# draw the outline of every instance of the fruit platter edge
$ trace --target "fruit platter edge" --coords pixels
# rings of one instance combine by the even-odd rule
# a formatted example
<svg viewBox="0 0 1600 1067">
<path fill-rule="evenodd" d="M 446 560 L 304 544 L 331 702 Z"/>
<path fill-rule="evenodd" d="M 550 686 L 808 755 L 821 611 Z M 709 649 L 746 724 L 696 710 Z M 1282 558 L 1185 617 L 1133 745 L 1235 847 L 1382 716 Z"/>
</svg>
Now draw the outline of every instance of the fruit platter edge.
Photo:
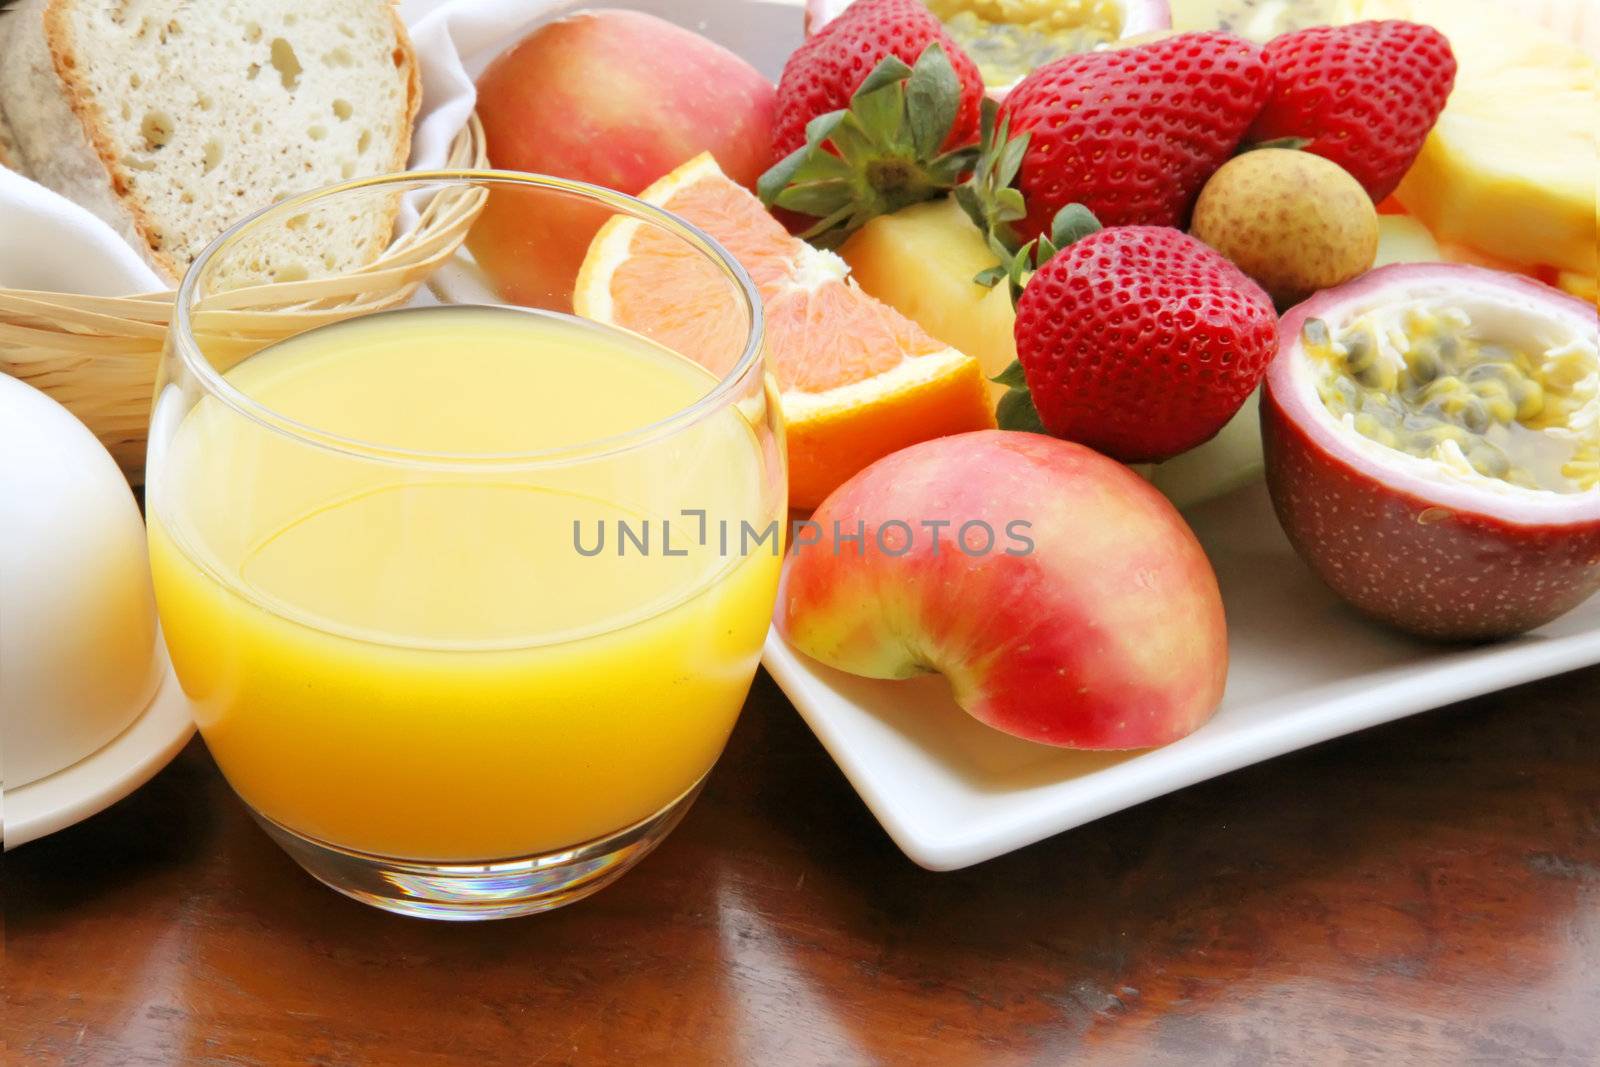
<svg viewBox="0 0 1600 1067">
<path fill-rule="evenodd" d="M 1188 737 L 1161 748 L 1123 752 L 1071 751 L 1039 745 L 990 729 L 960 710 L 940 676 L 895 682 L 856 677 L 824 666 L 787 645 L 775 630 L 768 636 L 762 661 L 899 848 L 925 869 L 952 870 L 980 863 L 1191 784 L 1343 735 L 1466 699 L 1600 662 L 1600 598 L 1518 640 L 1479 646 L 1429 644 L 1373 625 L 1345 605 L 1296 556 L 1274 518 L 1265 487 L 1259 482 L 1184 511 L 1217 571 L 1226 610 L 1230 660 L 1226 695 L 1214 718 Z M 773 79 L 802 38 L 801 0 L 742 0 L 713 6 L 695 29 L 741 55 Z M 681 18 L 670 3 L 646 0 L 632 5 Z"/>
<path fill-rule="evenodd" d="M 1366 622 L 1329 592 L 1293 552 L 1273 517 L 1264 486 L 1257 484 L 1186 512 L 1217 571 L 1227 613 L 1231 660 L 1226 696 L 1214 718 L 1188 737 L 1158 749 L 1112 753 L 1053 749 L 1009 736 L 975 721 L 957 706 L 940 676 L 893 683 L 854 677 L 818 664 L 769 634 L 763 662 L 897 845 L 915 862 L 932 870 L 952 870 L 976 864 L 1188 785 L 1326 740 L 1514 685 L 1600 662 L 1600 599 L 1520 639 L 1483 646 L 1447 646 L 1404 638 Z"/>
</svg>

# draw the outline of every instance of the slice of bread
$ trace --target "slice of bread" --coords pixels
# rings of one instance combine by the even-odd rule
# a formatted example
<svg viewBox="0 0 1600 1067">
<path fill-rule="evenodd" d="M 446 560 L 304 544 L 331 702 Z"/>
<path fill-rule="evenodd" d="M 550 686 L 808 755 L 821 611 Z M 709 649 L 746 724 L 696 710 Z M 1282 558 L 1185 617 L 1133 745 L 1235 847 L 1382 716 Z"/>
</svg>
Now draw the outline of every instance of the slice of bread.
<svg viewBox="0 0 1600 1067">
<path fill-rule="evenodd" d="M 408 36 L 389 0 L 36 0 L 26 0 L 12 12 L 0 45 L 0 93 L 21 158 L 34 179 L 79 203 L 110 223 L 169 281 L 176 281 L 204 247 L 234 221 L 287 195 L 346 179 L 405 169 L 420 91 L 417 67 Z M 371 261 L 389 241 L 397 201 L 386 195 L 343 215 L 254 245 L 246 261 L 229 263 L 233 283 L 342 273 Z"/>
</svg>

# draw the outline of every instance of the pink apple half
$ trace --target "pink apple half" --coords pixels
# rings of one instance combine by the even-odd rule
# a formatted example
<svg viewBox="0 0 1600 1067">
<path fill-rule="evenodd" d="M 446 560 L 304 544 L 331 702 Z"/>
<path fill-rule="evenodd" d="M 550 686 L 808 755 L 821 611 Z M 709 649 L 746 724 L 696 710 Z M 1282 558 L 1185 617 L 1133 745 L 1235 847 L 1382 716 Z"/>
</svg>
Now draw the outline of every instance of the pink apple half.
<svg viewBox="0 0 1600 1067">
<path fill-rule="evenodd" d="M 1059 747 L 1126 750 L 1161 745 L 1186 735 L 1208 720 L 1222 699 L 1228 660 L 1224 613 L 1214 571 L 1182 517 L 1160 493 L 1126 467 L 1077 444 L 1028 433 L 979 431 L 916 444 L 870 465 L 832 494 L 795 535 L 781 586 L 776 619 L 780 632 L 795 648 L 828 666 L 869 678 L 900 679 L 931 671 L 945 675 L 960 706 L 980 721 L 1018 737 Z M 993 532 L 993 544 L 982 552 L 985 527 Z"/>
</svg>

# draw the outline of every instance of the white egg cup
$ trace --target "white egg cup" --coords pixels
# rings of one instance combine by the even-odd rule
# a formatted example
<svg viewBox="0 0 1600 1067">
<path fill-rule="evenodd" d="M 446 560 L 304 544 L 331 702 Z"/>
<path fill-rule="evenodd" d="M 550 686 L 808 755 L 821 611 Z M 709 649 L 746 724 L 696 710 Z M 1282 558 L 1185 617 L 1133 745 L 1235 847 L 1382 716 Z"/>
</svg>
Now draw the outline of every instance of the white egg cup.
<svg viewBox="0 0 1600 1067">
<path fill-rule="evenodd" d="M 0 374 L 0 791 L 0 826 L 7 849 L 72 824 L 125 796 L 168 762 L 194 732 L 188 707 L 174 678 L 157 623 L 142 521 L 132 494 L 116 464 L 88 429 L 55 401 L 15 379 Z"/>
<path fill-rule="evenodd" d="M 161 681 L 152 700 L 125 729 L 96 751 L 61 770 L 20 787 L 4 789 L 0 817 L 5 851 L 72 825 L 107 808 L 141 786 L 170 762 L 192 737 L 194 729 L 188 702 L 170 669 L 165 648 L 158 642 L 157 651 L 162 671 Z"/>
</svg>

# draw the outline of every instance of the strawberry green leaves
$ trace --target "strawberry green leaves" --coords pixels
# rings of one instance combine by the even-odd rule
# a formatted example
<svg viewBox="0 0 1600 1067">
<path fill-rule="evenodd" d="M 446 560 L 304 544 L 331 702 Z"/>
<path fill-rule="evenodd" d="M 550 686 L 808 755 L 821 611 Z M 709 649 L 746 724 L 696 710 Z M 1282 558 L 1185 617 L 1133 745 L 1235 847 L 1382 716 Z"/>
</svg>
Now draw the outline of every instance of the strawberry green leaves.
<svg viewBox="0 0 1600 1067">
<path fill-rule="evenodd" d="M 1050 234 L 1025 244 L 1014 253 L 1007 253 L 1001 247 L 1002 263 L 973 279 L 979 284 L 993 286 L 1003 278 L 1009 282 L 1013 305 L 1018 301 L 1029 278 L 1062 249 L 1103 229 L 1095 214 L 1082 204 L 1072 203 L 1062 208 L 1053 219 Z M 996 407 L 997 425 L 1002 429 L 1039 433 L 1047 433 L 1030 392 L 1022 363 L 1016 359 L 991 381 L 1009 388 Z M 991 249 L 998 243 L 991 234 Z"/>
<path fill-rule="evenodd" d="M 955 125 L 960 104 L 961 86 L 952 66 L 940 45 L 932 42 L 924 51 L 904 81 L 904 99 L 903 112 L 907 117 L 911 132 L 913 150 L 918 158 L 929 159 L 936 158 Z"/>
<path fill-rule="evenodd" d="M 1009 280 L 1013 303 L 1019 296 L 1028 276 L 1063 247 L 1102 228 L 1098 220 L 1086 206 L 1076 203 L 1067 204 L 1056 214 L 1049 232 L 1028 243 L 1022 243 L 1013 224 L 1025 218 L 1029 212 L 1022 192 L 1013 186 L 1029 148 L 1031 133 L 1025 132 L 1013 137 L 1009 131 L 1009 117 L 999 113 L 997 105 L 985 99 L 981 114 L 981 138 L 972 176 L 955 191 L 956 200 L 982 233 L 999 263 L 973 278 L 976 283 L 990 288 L 1003 280 Z"/>
<path fill-rule="evenodd" d="M 963 145 L 943 150 L 958 117 L 963 87 L 941 45 L 934 41 L 925 48 L 912 67 L 891 54 L 879 62 L 852 95 L 848 108 L 819 115 L 806 124 L 806 143 L 769 169 L 758 182 L 757 191 L 764 203 L 817 219 L 800 236 L 822 247 L 834 247 L 872 218 L 948 193 L 974 165 L 976 146 Z"/>
<path fill-rule="evenodd" d="M 991 381 L 1008 387 L 1008 391 L 1001 397 L 996 409 L 997 426 L 1001 429 L 1043 434 L 1047 433 L 1028 388 L 1024 370 L 1020 361 L 1014 359 L 1011 364 Z"/>
<path fill-rule="evenodd" d="M 1012 186 L 1020 170 L 1031 137 L 1026 132 L 1014 138 L 1009 135 L 1009 118 L 998 115 L 998 105 L 986 98 L 981 106 L 980 140 L 972 176 L 955 191 L 957 202 L 984 234 L 990 245 L 1004 261 L 1016 250 L 1019 240 L 1011 224 L 1024 218 L 1028 212 L 1021 192 Z"/>
<path fill-rule="evenodd" d="M 1061 209 L 1053 219 L 1050 238 L 1040 238 L 1042 246 L 1047 241 L 1052 250 L 1047 254 L 1041 254 L 1039 262 L 1043 263 L 1058 250 L 1102 229 L 1101 223 L 1091 210 L 1083 204 L 1071 203 Z"/>
<path fill-rule="evenodd" d="M 1029 277 L 1065 247 L 1103 228 L 1091 210 L 1081 204 L 1071 203 L 1062 208 L 1053 219 L 1050 232 L 1012 251 L 990 230 L 986 234 L 990 249 L 1000 258 L 1000 263 L 976 276 L 973 282 L 990 288 L 1005 279 L 1009 282 L 1013 305 L 1017 301 Z"/>
</svg>

